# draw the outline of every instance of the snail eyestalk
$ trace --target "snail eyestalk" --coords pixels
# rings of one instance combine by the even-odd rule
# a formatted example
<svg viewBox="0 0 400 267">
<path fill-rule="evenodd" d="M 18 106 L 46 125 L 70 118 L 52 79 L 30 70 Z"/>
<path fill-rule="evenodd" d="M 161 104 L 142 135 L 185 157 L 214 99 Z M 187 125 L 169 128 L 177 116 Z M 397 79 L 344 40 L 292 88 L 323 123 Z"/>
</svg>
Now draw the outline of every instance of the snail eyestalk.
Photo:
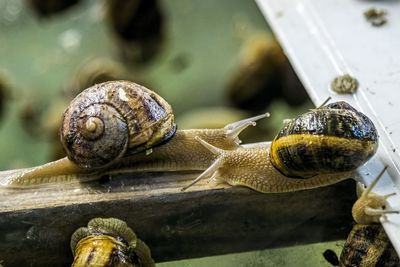
<svg viewBox="0 0 400 267">
<path fill-rule="evenodd" d="M 389 205 L 387 201 L 388 198 L 395 195 L 396 193 L 392 193 L 384 195 L 379 195 L 372 192 L 372 190 L 376 185 L 386 171 L 388 167 L 386 165 L 375 179 L 371 183 L 368 187 L 363 190 L 360 197 L 358 199 L 354 204 L 352 210 L 352 214 L 354 219 L 357 223 L 364 224 L 379 223 L 381 217 L 387 214 L 395 214 L 400 213 L 400 211 L 388 207 Z"/>
<path fill-rule="evenodd" d="M 321 105 L 316 108 L 318 109 L 325 106 L 331 99 L 330 95 Z"/>
<path fill-rule="evenodd" d="M 248 118 L 229 124 L 224 127 L 224 129 L 226 132 L 227 137 L 233 140 L 238 140 L 235 142 L 239 145 L 242 141 L 237 139 L 238 135 L 249 126 L 256 126 L 256 121 L 260 120 L 261 119 L 270 117 L 270 113 L 266 112 L 266 113 L 256 116 Z"/>
<path fill-rule="evenodd" d="M 369 194 L 376 185 L 386 171 L 388 167 L 387 165 L 386 165 L 372 182 L 365 190 L 362 194 L 361 197 L 365 197 Z"/>
</svg>

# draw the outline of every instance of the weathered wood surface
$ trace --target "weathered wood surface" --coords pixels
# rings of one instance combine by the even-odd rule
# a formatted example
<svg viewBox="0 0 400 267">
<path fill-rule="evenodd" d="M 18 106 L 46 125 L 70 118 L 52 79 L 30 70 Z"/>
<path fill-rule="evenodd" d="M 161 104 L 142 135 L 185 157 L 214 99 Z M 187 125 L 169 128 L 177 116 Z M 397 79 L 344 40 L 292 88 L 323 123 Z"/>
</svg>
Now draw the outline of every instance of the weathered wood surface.
<svg viewBox="0 0 400 267">
<path fill-rule="evenodd" d="M 156 261 L 162 261 L 268 248 L 340 239 L 344 239 L 351 229 L 351 207 L 356 198 L 353 181 L 345 181 L 333 186 L 300 192 L 276 194 L 263 194 L 244 188 L 207 184 L 205 180 L 184 193 L 179 190 L 198 174 L 131 174 L 89 183 L 19 190 L 0 190 L 0 257 L 5 267 L 14 266 L 69 266 L 73 260 L 69 247 L 70 236 L 75 229 L 86 224 L 92 217 L 115 217 L 125 220 L 149 246 Z"/>
</svg>

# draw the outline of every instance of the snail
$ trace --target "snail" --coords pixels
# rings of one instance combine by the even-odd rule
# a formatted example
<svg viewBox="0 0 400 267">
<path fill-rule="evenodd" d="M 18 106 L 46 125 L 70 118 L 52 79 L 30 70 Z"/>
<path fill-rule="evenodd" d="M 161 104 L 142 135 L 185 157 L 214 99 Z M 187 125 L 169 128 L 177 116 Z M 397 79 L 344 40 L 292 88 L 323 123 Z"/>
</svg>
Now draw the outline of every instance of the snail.
<svg viewBox="0 0 400 267">
<path fill-rule="evenodd" d="M 82 92 L 71 104 L 67 110 L 61 130 L 61 134 L 66 136 L 63 142 L 68 151 L 79 151 L 78 156 L 67 152 L 69 157 L 37 167 L 0 173 L 0 185 L 14 187 L 34 185 L 47 182 L 56 181 L 96 179 L 105 174 L 139 171 L 170 171 L 203 170 L 204 172 L 189 185 L 181 190 L 185 190 L 204 177 L 210 176 L 232 185 L 246 186 L 263 193 L 276 193 L 293 191 L 329 185 L 354 176 L 355 170 L 373 156 L 377 149 L 378 139 L 376 128 L 368 117 L 344 102 L 338 102 L 320 106 L 287 122 L 272 142 L 257 144 L 249 147 L 240 146 L 239 133 L 250 125 L 254 125 L 256 120 L 267 117 L 267 113 L 230 124 L 220 129 L 200 129 L 178 130 L 172 138 L 171 128 L 160 135 L 169 137 L 168 142 L 163 136 L 162 141 L 141 144 L 139 149 L 128 146 L 128 154 L 124 155 L 112 151 L 114 156 L 96 156 L 96 152 L 103 150 L 105 141 L 96 146 L 76 141 L 74 135 L 78 129 L 85 129 L 77 136 L 99 137 L 98 129 L 106 128 L 96 119 L 83 116 L 84 120 L 73 122 L 71 114 L 76 114 L 89 104 L 91 98 L 98 100 L 98 97 L 83 97 L 98 92 L 91 87 Z M 127 84 L 136 88 L 132 83 L 118 81 L 96 85 L 95 88 L 107 88 L 113 92 L 111 99 L 125 97 L 125 93 L 117 93 L 122 86 Z M 103 134 L 102 138 L 109 137 L 109 134 Z M 90 147 L 96 148 L 94 152 L 90 151 Z M 123 141 L 113 141 L 125 145 Z M 80 163 L 77 158 L 83 158 Z M 175 125 L 169 121 L 168 125 Z M 85 148 L 82 153 L 80 147 Z M 82 100 L 83 104 L 77 102 Z"/>
<path fill-rule="evenodd" d="M 362 191 L 361 195 L 353 206 L 352 211 L 353 218 L 356 223 L 350 233 L 344 245 L 340 258 L 340 266 L 352 267 L 391 266 L 400 266 L 400 260 L 397 254 L 383 228 L 380 224 L 380 218 L 386 214 L 395 213 L 399 213 L 399 211 L 391 209 L 388 204 L 387 199 L 396 193 L 388 194 L 383 196 L 373 193 L 372 190 L 388 167 L 385 167 L 381 172 L 365 190 L 358 183 L 358 192 Z"/>
<path fill-rule="evenodd" d="M 287 122 L 272 142 L 262 147 L 239 148 L 234 150 L 224 150 L 210 144 L 198 137 L 195 138 L 218 157 L 205 171 L 190 184 L 182 189 L 184 190 L 191 186 L 204 177 L 220 180 L 229 184 L 246 186 L 260 192 L 269 193 L 287 192 L 329 185 L 354 176 L 354 171 L 374 155 L 378 145 L 378 138 L 376 128 L 369 118 L 356 110 L 345 102 L 335 102 L 310 111 Z"/>
<path fill-rule="evenodd" d="M 113 81 L 95 85 L 86 89 L 73 100 L 63 115 L 63 120 L 60 132 L 61 140 L 65 147 L 68 157 L 39 166 L 23 169 L 0 172 L 0 185 L 10 187 L 21 187 L 34 186 L 46 183 L 52 183 L 74 181 L 85 181 L 97 179 L 106 174 L 134 171 L 170 171 L 193 170 L 204 170 L 215 157 L 194 138 L 198 136 L 211 143 L 225 149 L 236 149 L 240 143 L 238 136 L 248 125 L 254 125 L 256 120 L 269 116 L 267 113 L 229 124 L 222 128 L 216 129 L 201 129 L 179 130 L 175 132 L 176 127 L 173 121 L 173 116 L 171 108 L 168 103 L 155 93 L 144 87 L 128 81 Z M 124 147 L 117 152 L 111 151 L 117 156 L 112 159 L 110 150 L 106 150 L 106 156 L 102 156 L 98 147 L 104 149 L 106 142 L 102 141 L 93 145 L 90 141 L 97 141 L 93 137 L 98 129 L 102 129 L 102 122 L 97 129 L 98 116 L 87 117 L 87 110 L 83 107 L 88 106 L 92 109 L 99 106 L 98 102 L 102 99 L 110 103 L 112 107 L 104 106 L 102 111 L 116 110 L 112 106 L 118 106 L 118 110 L 122 110 L 121 105 L 121 99 L 127 99 L 131 96 L 130 91 L 134 94 L 142 94 L 144 97 L 130 104 L 142 105 L 139 111 L 143 112 L 155 110 L 155 101 L 159 104 L 160 111 L 154 115 L 157 122 L 151 123 L 152 128 L 145 131 L 149 125 L 148 121 L 144 120 L 144 125 L 135 125 L 134 119 L 127 123 L 131 131 L 135 133 L 129 140 L 143 140 L 139 147 L 134 148 L 132 144 L 128 147 Z M 153 136 L 161 140 L 150 139 L 145 142 L 145 138 L 151 129 L 158 133 Z M 131 118 L 135 112 L 125 105 Z M 91 137 L 86 141 L 79 141 L 84 135 Z M 110 134 L 101 134 L 101 138 L 110 137 Z M 88 147 L 95 147 L 95 151 L 90 151 Z M 141 128 L 141 132 L 135 132 L 137 128 Z M 84 129 L 83 133 L 79 133 L 79 129 Z M 86 111 L 77 117 L 82 110 Z M 110 99 L 105 100 L 106 94 Z M 80 147 L 86 149 L 81 152 Z M 93 133 L 87 130 L 94 129 Z M 116 103 L 112 102 L 117 98 Z M 110 141 L 115 141 L 112 137 Z M 164 146 L 160 144 L 166 142 Z M 144 118 L 144 114 L 140 114 Z M 165 116 L 161 116 L 163 112 Z"/>
<path fill-rule="evenodd" d="M 138 238 L 132 229 L 128 227 L 124 221 L 114 218 L 95 218 L 90 220 L 87 227 L 78 228 L 72 235 L 70 245 L 74 258 L 73 267 L 94 266 L 100 267 L 105 266 L 134 267 L 155 267 L 154 259 L 152 259 L 150 249 L 143 241 Z"/>
</svg>

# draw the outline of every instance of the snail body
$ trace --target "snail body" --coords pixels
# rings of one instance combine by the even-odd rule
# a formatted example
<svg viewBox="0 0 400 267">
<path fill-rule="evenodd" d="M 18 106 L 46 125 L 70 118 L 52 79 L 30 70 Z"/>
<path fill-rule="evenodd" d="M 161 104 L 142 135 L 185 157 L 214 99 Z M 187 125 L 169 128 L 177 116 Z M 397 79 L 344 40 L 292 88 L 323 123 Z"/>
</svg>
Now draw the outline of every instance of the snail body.
<svg viewBox="0 0 400 267">
<path fill-rule="evenodd" d="M 198 170 L 205 170 L 216 157 L 216 156 L 196 140 L 197 137 L 201 138 L 214 145 L 229 150 L 235 150 L 240 147 L 241 140 L 237 137 L 244 129 L 251 125 L 255 125 L 255 121 L 270 116 L 266 113 L 261 115 L 242 120 L 229 124 L 222 128 L 216 129 L 189 129 L 178 130 L 173 138 L 170 139 L 166 144 L 159 146 L 153 148 L 149 154 L 144 153 L 136 154 L 130 157 L 124 157 L 109 168 L 109 172 L 120 172 L 121 170 L 148 171 L 175 171 Z"/>
<path fill-rule="evenodd" d="M 68 157 L 39 166 L 24 169 L 4 171 L 0 173 L 0 185 L 7 187 L 14 188 L 34 187 L 39 185 L 68 182 L 96 180 L 102 176 L 108 174 L 131 172 L 160 171 L 173 171 L 204 170 L 217 157 L 195 139 L 196 136 L 200 137 L 210 143 L 228 150 L 233 150 L 239 147 L 241 141 L 238 137 L 241 131 L 251 125 L 255 125 L 255 121 L 270 115 L 267 113 L 261 115 L 249 118 L 229 124 L 222 128 L 216 129 L 199 129 L 177 130 L 174 136 L 166 143 L 138 153 L 130 155 L 126 155 L 105 166 L 92 169 L 90 168 L 82 168 L 69 159 Z"/>
<path fill-rule="evenodd" d="M 378 138 L 376 128 L 369 118 L 344 102 L 336 102 L 313 110 L 297 117 L 287 123 L 272 142 L 267 144 L 263 147 L 243 148 L 228 151 L 216 147 L 197 137 L 201 143 L 217 156 L 216 160 L 211 164 L 209 168 L 190 184 L 182 189 L 185 190 L 204 177 L 210 176 L 214 179 L 223 181 L 231 185 L 239 185 L 249 187 L 257 191 L 268 193 L 286 192 L 312 188 L 328 185 L 353 177 L 355 170 L 374 155 L 378 146 Z"/>
<path fill-rule="evenodd" d="M 389 266 L 400 266 L 400 260 L 394 248 L 380 223 L 380 218 L 390 213 L 399 213 L 399 211 L 391 209 L 388 204 L 387 199 L 395 194 L 379 195 L 371 191 L 382 176 L 386 169 L 385 167 L 382 172 L 377 177 L 365 190 L 359 183 L 358 190 L 360 196 L 353 206 L 352 210 L 352 214 L 355 224 L 347 238 L 340 256 L 340 266 L 345 267 L 365 267 L 378 266 L 382 267 Z"/>
<path fill-rule="evenodd" d="M 198 139 L 202 144 L 210 149 L 217 157 L 213 164 L 190 184 L 181 190 L 185 190 L 204 177 L 210 177 L 215 180 L 228 183 L 233 186 L 244 186 L 263 193 L 275 193 L 288 192 L 314 188 L 325 186 L 336 183 L 343 180 L 351 178 L 354 173 L 353 171 L 332 173 L 328 174 L 319 174 L 307 179 L 299 178 L 292 178 L 285 175 L 276 169 L 269 159 L 271 149 L 271 143 L 267 143 L 260 147 L 246 148 L 239 148 L 235 150 L 223 150 L 210 145 L 203 140 Z"/>
<path fill-rule="evenodd" d="M 90 220 L 87 227 L 81 227 L 74 232 L 71 238 L 71 248 L 74 258 L 73 267 L 94 266 L 98 267 L 105 266 L 130 267 L 151 267 L 155 266 L 150 250 L 144 242 L 137 238 L 132 229 L 128 227 L 124 221 L 114 218 L 95 218 Z"/>
<path fill-rule="evenodd" d="M 269 116 L 264 114 L 230 124 L 220 129 L 193 129 L 177 131 L 169 105 L 163 99 L 144 87 L 125 81 L 115 81 L 101 84 L 88 88 L 75 98 L 65 113 L 61 130 L 62 142 L 68 154 L 68 158 L 20 171 L 7 171 L 0 174 L 0 184 L 10 187 L 31 186 L 51 181 L 92 180 L 107 174 L 126 172 L 203 170 L 204 172 L 184 190 L 202 178 L 209 176 L 232 185 L 246 186 L 261 192 L 287 192 L 323 186 L 353 177 L 355 170 L 373 156 L 377 148 L 377 133 L 372 121 L 345 102 L 338 102 L 323 106 L 299 116 L 287 123 L 272 142 L 256 144 L 250 147 L 240 146 L 239 133 L 257 120 Z M 119 130 L 126 135 L 121 137 Z"/>
</svg>

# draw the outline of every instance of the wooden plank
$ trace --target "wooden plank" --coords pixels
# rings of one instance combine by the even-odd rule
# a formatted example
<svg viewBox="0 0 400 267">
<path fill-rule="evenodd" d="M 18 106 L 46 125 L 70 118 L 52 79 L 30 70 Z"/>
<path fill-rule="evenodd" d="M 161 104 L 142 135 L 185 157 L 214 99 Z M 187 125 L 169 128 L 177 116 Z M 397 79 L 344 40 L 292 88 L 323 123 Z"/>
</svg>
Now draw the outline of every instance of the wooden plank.
<svg viewBox="0 0 400 267">
<path fill-rule="evenodd" d="M 190 173 L 183 174 L 171 173 L 160 174 L 151 173 L 147 174 L 131 174 L 89 183 L 19 190 L 1 190 L 0 195 L 0 258 L 6 266 L 69 266 L 73 260 L 69 247 L 70 236 L 75 229 L 86 224 L 92 217 L 115 217 L 125 220 L 149 246 L 157 262 L 212 255 L 340 239 L 345 238 L 351 227 L 351 207 L 356 198 L 354 181 L 345 181 L 330 187 L 292 193 L 272 194 L 262 194 L 245 188 L 211 185 L 203 181 L 186 192 L 181 192 L 180 188 L 198 174 Z"/>
</svg>

